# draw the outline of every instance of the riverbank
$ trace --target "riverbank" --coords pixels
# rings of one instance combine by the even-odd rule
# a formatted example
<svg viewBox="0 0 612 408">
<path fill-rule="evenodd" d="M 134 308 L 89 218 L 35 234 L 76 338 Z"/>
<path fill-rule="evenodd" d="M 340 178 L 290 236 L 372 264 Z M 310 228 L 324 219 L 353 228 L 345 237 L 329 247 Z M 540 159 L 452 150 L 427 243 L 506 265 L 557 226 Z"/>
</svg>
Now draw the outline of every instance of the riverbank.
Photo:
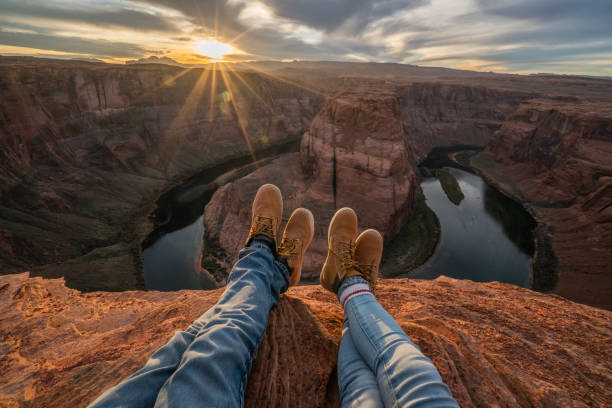
<svg viewBox="0 0 612 408">
<path fill-rule="evenodd" d="M 412 214 L 407 223 L 404 224 L 397 235 L 384 247 L 383 256 L 380 270 L 383 277 L 388 278 L 407 273 L 417 268 L 425 263 L 434 253 L 439 242 L 440 238 L 441 229 L 439 221 L 435 213 L 427 206 L 424 194 L 420 187 L 417 193 L 415 205 Z"/>
<path fill-rule="evenodd" d="M 554 250 L 552 234 L 553 228 L 542 220 L 533 206 L 533 203 L 526 199 L 519 187 L 515 184 L 507 177 L 497 171 L 493 161 L 482 152 L 475 155 L 470 158 L 470 163 L 473 170 L 498 191 L 518 203 L 536 220 L 537 224 L 533 234 L 535 250 L 532 265 L 530 289 L 546 292 L 553 291 L 556 287 L 559 280 L 559 262 Z"/>
</svg>

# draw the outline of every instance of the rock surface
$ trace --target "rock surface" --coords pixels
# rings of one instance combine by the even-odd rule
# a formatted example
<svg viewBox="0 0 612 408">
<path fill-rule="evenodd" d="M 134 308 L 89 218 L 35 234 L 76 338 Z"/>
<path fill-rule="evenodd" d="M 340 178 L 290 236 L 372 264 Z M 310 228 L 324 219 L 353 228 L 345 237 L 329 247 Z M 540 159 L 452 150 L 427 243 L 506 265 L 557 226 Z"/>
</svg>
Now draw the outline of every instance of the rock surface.
<svg viewBox="0 0 612 408">
<path fill-rule="evenodd" d="M 358 215 L 361 229 L 374 228 L 380 231 L 387 242 L 395 236 L 412 212 L 419 187 L 414 167 L 434 147 L 461 144 L 485 145 L 492 134 L 529 93 L 455 84 L 425 83 L 398 83 L 376 80 L 361 80 L 327 98 L 322 109 L 313 120 L 310 129 L 302 138 L 300 149 L 300 166 L 296 166 L 294 157 L 276 161 L 216 192 L 204 212 L 206 242 L 202 264 L 222 282 L 233 259 L 243 245 L 250 219 L 250 205 L 258 186 L 265 181 L 278 185 L 286 198 L 285 212 L 288 219 L 292 210 L 300 206 L 309 208 L 315 216 L 316 228 L 315 238 L 305 260 L 303 275 L 307 278 L 316 278 L 327 252 L 327 226 L 336 209 L 346 206 L 354 208 Z M 206 245 L 215 249 L 208 252 Z"/>
<path fill-rule="evenodd" d="M 377 228 L 387 237 L 395 235 L 409 214 L 414 202 L 417 180 L 410 161 L 413 156 L 406 144 L 399 108 L 399 100 L 394 87 L 372 89 L 360 86 L 356 91 L 340 92 L 327 100 L 323 108 L 313 121 L 310 130 L 303 136 L 299 155 L 291 154 L 274 161 L 243 178 L 227 185 L 215 193 L 204 212 L 205 231 L 207 244 L 219 248 L 228 255 L 210 256 L 205 246 L 204 265 L 209 271 L 216 270 L 221 281 L 228 272 L 229 262 L 243 246 L 250 222 L 251 203 L 258 187 L 264 183 L 274 183 L 282 190 L 285 201 L 285 220 L 296 207 L 306 207 L 314 213 L 316 226 L 315 239 L 305 258 L 303 275 L 310 278 L 317 277 L 327 251 L 327 226 L 336 209 L 346 206 L 352 207 L 358 214 L 361 228 Z"/>
<path fill-rule="evenodd" d="M 553 241 L 553 247 L 559 262 L 559 281 L 554 292 L 580 302 L 612 309 L 612 107 L 610 103 L 565 103 L 548 100 L 531 100 L 521 106 L 494 136 L 483 155 L 473 162 L 491 179 L 503 189 L 526 205 L 538 220 L 547 226 Z"/>
<path fill-rule="evenodd" d="M 612 312 L 574 303 L 565 299 L 499 283 L 480 284 L 440 277 L 434 281 L 402 280 L 382 280 L 377 295 L 381 303 L 434 363 L 462 407 L 498 406 L 503 407 L 535 406 L 542 407 L 612 406 L 612 337 Z M 222 290 L 167 292 L 82 293 L 65 287 L 62 279 L 48 280 L 25 273 L 0 277 L 0 400 L 1 407 L 84 407 L 102 392 L 141 367 L 151 354 L 171 337 L 174 331 L 186 328 L 193 320 L 216 302 Z M 335 371 L 342 313 L 336 299 L 318 286 L 302 286 L 290 289 L 270 315 L 268 328 L 257 354 L 246 392 L 246 407 L 289 406 L 312 407 L 339 406 Z"/>
<path fill-rule="evenodd" d="M 30 268 L 33 273 L 49 277 L 65 276 L 70 286 L 88 290 L 119 290 L 143 286 L 139 247 L 151 226 L 147 217 L 153 210 L 156 197 L 163 189 L 200 170 L 268 148 L 299 140 L 322 105 L 323 97 L 312 92 L 259 74 L 208 69 L 187 69 L 158 65 L 124 66 L 2 57 L 0 64 L 0 273 L 21 272 Z"/>
</svg>

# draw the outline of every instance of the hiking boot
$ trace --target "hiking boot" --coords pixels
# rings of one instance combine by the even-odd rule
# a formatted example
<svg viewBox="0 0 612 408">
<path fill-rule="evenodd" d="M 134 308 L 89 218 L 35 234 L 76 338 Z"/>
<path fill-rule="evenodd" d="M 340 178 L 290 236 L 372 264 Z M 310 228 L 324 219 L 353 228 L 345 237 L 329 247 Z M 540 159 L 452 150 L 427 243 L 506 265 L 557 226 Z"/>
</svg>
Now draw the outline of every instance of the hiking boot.
<svg viewBox="0 0 612 408">
<path fill-rule="evenodd" d="M 276 236 L 282 218 L 283 206 L 283 202 L 281 192 L 275 185 L 269 184 L 265 184 L 259 188 L 253 202 L 252 209 L 252 221 L 250 231 L 245 244 L 247 247 L 255 236 L 264 236 L 271 240 L 270 247 L 275 250 L 276 244 Z"/>
<path fill-rule="evenodd" d="M 328 231 L 328 254 L 320 275 L 320 281 L 322 286 L 326 289 L 336 293 L 342 280 L 351 276 L 361 275 L 354 267 L 353 254 L 353 241 L 358 231 L 357 217 L 354 211 L 350 208 L 345 207 L 337 211 L 331 220 Z"/>
<path fill-rule="evenodd" d="M 379 267 L 381 260 L 383 248 L 383 239 L 380 233 L 373 229 L 368 229 L 359 235 L 355 242 L 354 255 L 355 268 L 359 271 L 362 277 L 367 280 L 373 292 L 375 290 Z"/>
<path fill-rule="evenodd" d="M 290 276 L 290 286 L 295 286 L 300 281 L 303 257 L 314 236 L 314 218 L 311 212 L 304 208 L 298 208 L 293 212 L 286 225 L 282 238 L 277 250 L 278 256 L 285 258 L 289 268 Z"/>
</svg>

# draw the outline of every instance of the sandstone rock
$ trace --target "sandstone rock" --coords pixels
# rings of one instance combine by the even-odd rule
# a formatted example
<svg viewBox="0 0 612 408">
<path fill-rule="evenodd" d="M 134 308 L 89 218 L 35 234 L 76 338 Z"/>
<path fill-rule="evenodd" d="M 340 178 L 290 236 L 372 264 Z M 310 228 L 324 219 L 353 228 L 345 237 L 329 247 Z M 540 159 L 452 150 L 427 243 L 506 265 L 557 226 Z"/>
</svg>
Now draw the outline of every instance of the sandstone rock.
<svg viewBox="0 0 612 408">
<path fill-rule="evenodd" d="M 285 211 L 287 216 L 300 205 L 314 212 L 316 227 L 315 238 L 305 260 L 303 275 L 307 278 L 316 278 L 327 252 L 327 226 L 336 209 L 346 206 L 352 207 L 358 214 L 361 229 L 374 228 L 380 230 L 387 242 L 394 237 L 411 213 L 419 186 L 413 167 L 434 147 L 455 144 L 485 144 L 504 119 L 528 94 L 524 92 L 506 91 L 453 84 L 427 83 L 402 84 L 377 80 L 359 80 L 351 83 L 350 88 L 338 92 L 327 99 L 322 109 L 313 120 L 309 131 L 303 135 L 300 148 L 300 167 L 296 166 L 294 157 L 275 161 L 242 180 L 236 181 L 215 193 L 205 210 L 204 219 L 207 244 L 211 251 L 204 248 L 204 266 L 209 270 L 215 270 L 219 282 L 227 275 L 230 263 L 243 245 L 250 222 L 250 204 L 258 186 L 267 181 L 280 187 L 287 200 Z"/>
<path fill-rule="evenodd" d="M 548 226 L 552 233 L 554 250 L 559 260 L 559 282 L 555 292 L 570 299 L 597 306 L 612 309 L 612 196 L 612 108 L 609 103 L 583 102 L 577 104 L 539 99 L 523 104 L 493 137 L 483 156 L 474 162 L 491 179 L 503 189 L 524 203 L 538 221 Z"/>
<path fill-rule="evenodd" d="M 397 92 L 400 99 L 401 116 L 405 124 L 405 131 L 407 135 L 407 143 L 412 146 L 416 156 L 415 162 L 422 160 L 434 147 L 458 145 L 486 146 L 491 136 L 516 109 L 520 103 L 538 94 L 526 89 L 501 89 L 491 84 L 482 83 L 478 85 L 455 83 L 428 82 L 399 86 Z"/>
<path fill-rule="evenodd" d="M 0 273 L 20 272 L 29 268 L 34 273 L 49 277 L 65 276 L 71 286 L 83 289 L 120 290 L 142 286 L 139 245 L 151 227 L 147 217 L 154 208 L 155 197 L 165 188 L 198 171 L 251 153 L 299 139 L 322 104 L 323 98 L 315 93 L 255 73 L 210 71 L 157 65 L 124 66 L 2 58 L 0 62 L 0 223 L 0 247 L 9 249 L 0 253 Z M 124 267 L 116 269 L 118 258 Z"/>
<path fill-rule="evenodd" d="M 225 259 L 233 259 L 244 244 L 250 221 L 251 203 L 257 189 L 262 183 L 273 183 L 279 186 L 285 197 L 285 213 L 286 219 L 296 207 L 310 208 L 315 217 L 316 229 L 315 238 L 304 262 L 303 277 L 316 278 L 327 252 L 327 226 L 336 209 L 346 206 L 354 208 L 359 217 L 361 229 L 376 228 L 388 239 L 397 233 L 413 206 L 417 182 L 410 159 L 414 155 L 408 150 L 399 113 L 399 102 L 393 86 L 371 88 L 371 83 L 367 82 L 356 90 L 341 92 L 328 99 L 323 108 L 315 118 L 309 132 L 305 133 L 302 139 L 299 157 L 293 154 L 272 162 L 249 175 L 224 187 L 216 192 L 205 209 L 204 216 L 206 242 L 204 250 L 204 266 L 209 270 L 217 268 L 218 279 L 223 280 L 231 265 Z M 220 248 L 227 254 L 220 257 L 213 251 L 207 251 L 206 245 Z"/>
<path fill-rule="evenodd" d="M 482 284 L 439 277 L 436 281 L 382 280 L 377 295 L 381 303 L 434 363 L 462 407 L 498 406 L 503 407 L 536 406 L 611 406 L 612 350 L 612 312 L 574 303 L 557 296 L 542 294 L 510 285 L 495 283 Z M 171 337 L 174 331 L 186 328 L 193 320 L 216 302 L 222 290 L 166 292 L 81 293 L 65 287 L 63 281 L 30 278 L 25 274 L 0 276 L 0 407 L 84 407 L 101 393 L 141 367 L 151 354 Z M 291 289 L 271 312 L 267 332 L 257 353 L 246 391 L 246 406 L 290 406 L 313 407 L 339 406 L 335 369 L 342 314 L 336 298 L 318 286 L 302 286 Z"/>
</svg>

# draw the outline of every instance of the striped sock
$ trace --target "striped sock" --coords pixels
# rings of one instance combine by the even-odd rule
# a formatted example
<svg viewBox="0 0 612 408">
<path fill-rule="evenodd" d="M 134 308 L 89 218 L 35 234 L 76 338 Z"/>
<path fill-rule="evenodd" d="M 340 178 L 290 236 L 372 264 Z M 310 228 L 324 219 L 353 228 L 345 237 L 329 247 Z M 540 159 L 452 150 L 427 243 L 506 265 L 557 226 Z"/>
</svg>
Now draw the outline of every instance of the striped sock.
<svg viewBox="0 0 612 408">
<path fill-rule="evenodd" d="M 349 299 L 358 296 L 363 296 L 365 295 L 374 296 L 368 283 L 365 279 L 360 276 L 353 276 L 345 279 L 340 286 L 338 290 L 338 298 L 342 307 L 344 308 Z"/>
</svg>

